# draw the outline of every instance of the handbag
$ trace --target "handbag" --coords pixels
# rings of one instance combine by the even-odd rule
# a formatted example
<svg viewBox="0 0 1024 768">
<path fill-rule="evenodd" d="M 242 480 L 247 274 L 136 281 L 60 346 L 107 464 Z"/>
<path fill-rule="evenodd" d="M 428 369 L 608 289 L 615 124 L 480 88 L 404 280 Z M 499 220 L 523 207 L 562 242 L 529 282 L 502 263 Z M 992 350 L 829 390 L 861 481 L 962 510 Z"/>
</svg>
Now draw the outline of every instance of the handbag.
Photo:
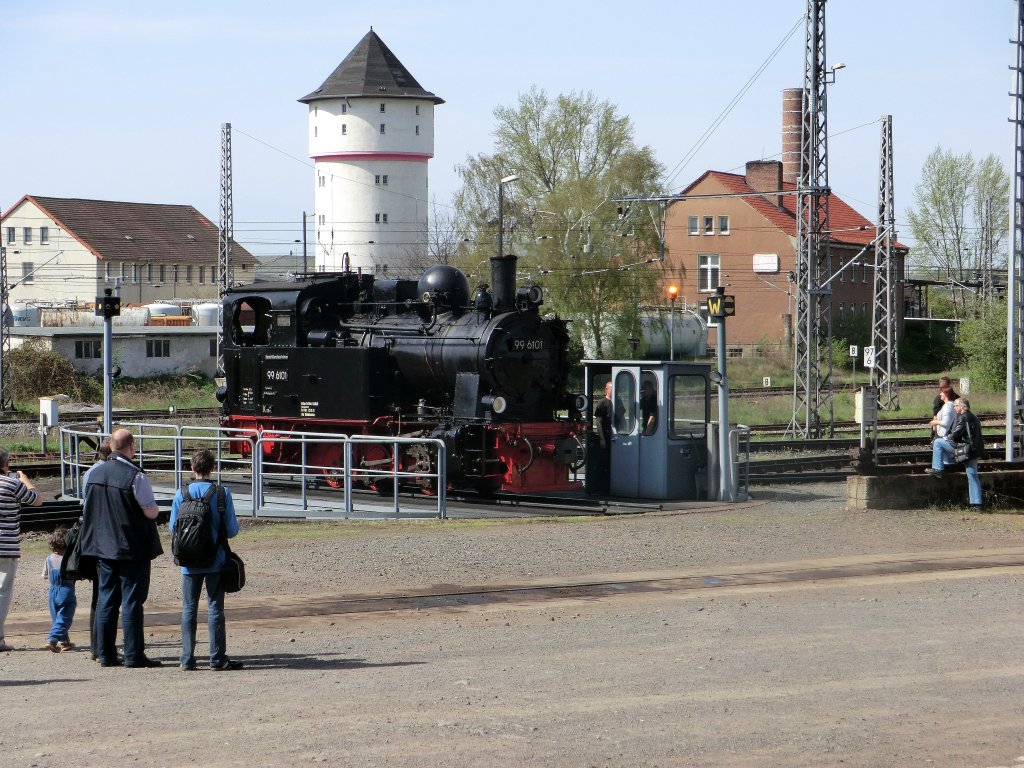
<svg viewBox="0 0 1024 768">
<path fill-rule="evenodd" d="M 965 418 L 965 426 L 967 435 L 967 439 L 959 442 L 954 446 L 954 459 L 956 463 L 961 464 L 966 463 L 973 458 L 973 436 L 971 432 L 970 421 Z"/>
<path fill-rule="evenodd" d="M 228 549 L 226 559 L 221 571 L 221 583 L 226 593 L 232 593 L 240 591 L 245 586 L 246 576 L 244 563 L 238 554 Z"/>
<path fill-rule="evenodd" d="M 220 521 L 220 537 L 226 554 L 225 561 L 221 568 L 221 583 L 226 594 L 240 591 L 244 587 L 246 580 L 245 565 L 240 556 L 231 550 L 226 532 L 226 500 L 223 488 L 218 485 L 218 501 L 221 512 Z"/>
</svg>

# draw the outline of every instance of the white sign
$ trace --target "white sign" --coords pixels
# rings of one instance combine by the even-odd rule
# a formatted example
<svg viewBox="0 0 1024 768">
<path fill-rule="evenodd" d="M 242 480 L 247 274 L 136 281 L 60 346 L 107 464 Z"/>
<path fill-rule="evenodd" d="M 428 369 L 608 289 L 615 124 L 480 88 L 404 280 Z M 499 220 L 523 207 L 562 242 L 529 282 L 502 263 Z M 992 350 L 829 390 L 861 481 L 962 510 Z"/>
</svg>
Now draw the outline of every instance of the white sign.
<svg viewBox="0 0 1024 768">
<path fill-rule="evenodd" d="M 849 345 L 849 356 L 852 358 L 857 358 L 859 353 L 857 345 Z"/>
<path fill-rule="evenodd" d="M 970 395 L 970 389 L 971 381 L 969 377 L 963 377 L 959 379 L 960 387 L 959 394 L 966 395 Z"/>
<path fill-rule="evenodd" d="M 763 377 L 763 387 L 767 388 L 772 386 L 771 383 L 771 377 L 765 376 L 767 377 Z"/>
<path fill-rule="evenodd" d="M 873 368 L 875 365 L 875 348 L 872 346 L 865 346 L 863 353 L 863 366 L 866 368 Z"/>
</svg>

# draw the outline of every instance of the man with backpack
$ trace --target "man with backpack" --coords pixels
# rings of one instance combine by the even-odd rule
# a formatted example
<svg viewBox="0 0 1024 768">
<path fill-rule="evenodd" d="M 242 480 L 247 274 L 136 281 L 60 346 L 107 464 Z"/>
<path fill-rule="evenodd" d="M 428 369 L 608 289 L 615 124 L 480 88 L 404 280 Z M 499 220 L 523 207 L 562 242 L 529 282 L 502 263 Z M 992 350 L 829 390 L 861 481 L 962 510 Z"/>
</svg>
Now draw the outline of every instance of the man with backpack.
<svg viewBox="0 0 1024 768">
<path fill-rule="evenodd" d="M 195 653 L 198 601 L 205 581 L 208 609 L 208 626 L 211 669 L 221 671 L 242 669 L 243 663 L 227 658 L 224 607 L 225 589 L 220 575 L 226 559 L 224 541 L 237 535 L 239 528 L 230 490 L 211 482 L 210 477 L 216 461 L 208 449 L 199 449 L 192 455 L 191 466 L 196 480 L 190 484 L 186 494 L 179 489 L 174 499 L 171 512 L 172 550 L 176 564 L 181 565 L 183 601 L 181 624 L 182 640 L 181 669 L 188 672 L 196 669 Z"/>
</svg>

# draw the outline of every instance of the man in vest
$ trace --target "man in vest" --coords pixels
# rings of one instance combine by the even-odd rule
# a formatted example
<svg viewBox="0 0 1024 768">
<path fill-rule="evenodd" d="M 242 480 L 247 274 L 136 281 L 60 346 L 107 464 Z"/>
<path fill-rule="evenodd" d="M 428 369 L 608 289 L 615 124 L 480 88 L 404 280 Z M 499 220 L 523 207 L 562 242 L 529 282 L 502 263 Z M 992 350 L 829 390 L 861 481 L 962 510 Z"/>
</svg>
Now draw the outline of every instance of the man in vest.
<svg viewBox="0 0 1024 768">
<path fill-rule="evenodd" d="M 122 665 L 115 650 L 119 609 L 123 635 L 124 666 L 133 668 L 158 667 L 162 663 L 145 655 L 144 632 L 144 604 L 148 596 L 152 560 L 163 552 L 155 522 L 159 511 L 149 479 L 132 460 L 135 454 L 134 438 L 127 429 L 117 429 L 110 437 L 110 459 L 91 470 L 86 493 L 81 539 L 81 555 L 96 558 L 99 589 L 97 612 L 98 653 L 100 664 L 105 667 Z"/>
</svg>

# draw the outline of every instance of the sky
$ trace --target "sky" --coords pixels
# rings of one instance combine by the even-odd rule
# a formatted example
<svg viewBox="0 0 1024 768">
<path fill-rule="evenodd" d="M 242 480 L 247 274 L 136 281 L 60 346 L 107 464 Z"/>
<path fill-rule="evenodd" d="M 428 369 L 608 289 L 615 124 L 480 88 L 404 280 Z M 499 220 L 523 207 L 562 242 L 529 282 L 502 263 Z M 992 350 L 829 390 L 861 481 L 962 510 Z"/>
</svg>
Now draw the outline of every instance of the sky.
<svg viewBox="0 0 1024 768">
<path fill-rule="evenodd" d="M 320 85 L 372 26 L 422 86 L 445 100 L 435 111 L 435 155 L 429 166 L 430 198 L 447 207 L 460 184 L 455 168 L 469 156 L 493 151 L 494 112 L 536 85 L 551 94 L 592 91 L 632 120 L 637 144 L 650 146 L 666 170 L 665 189 L 676 192 L 707 170 L 742 172 L 746 160 L 780 158 L 782 90 L 803 85 L 805 0 L 665 0 L 486 3 L 457 1 L 365 3 L 178 0 L 174 3 L 56 0 L 28 4 L 5 0 L 0 20 L 0 49 L 3 53 L 5 115 L 0 124 L 0 204 L 5 212 L 25 194 L 193 205 L 214 222 L 219 220 L 221 124 L 232 123 L 234 238 L 265 260 L 300 252 L 302 212 L 312 210 L 313 170 L 307 147 L 307 107 L 296 101 Z M 1012 172 L 1011 98 L 1017 4 L 1008 0 L 830 0 L 826 9 L 827 63 L 844 63 L 828 93 L 829 177 L 832 190 L 870 219 L 876 219 L 881 115 L 893 115 L 895 198 L 900 241 L 913 244 L 905 218 L 927 154 L 938 147 L 982 157 L 994 153 Z"/>
</svg>

